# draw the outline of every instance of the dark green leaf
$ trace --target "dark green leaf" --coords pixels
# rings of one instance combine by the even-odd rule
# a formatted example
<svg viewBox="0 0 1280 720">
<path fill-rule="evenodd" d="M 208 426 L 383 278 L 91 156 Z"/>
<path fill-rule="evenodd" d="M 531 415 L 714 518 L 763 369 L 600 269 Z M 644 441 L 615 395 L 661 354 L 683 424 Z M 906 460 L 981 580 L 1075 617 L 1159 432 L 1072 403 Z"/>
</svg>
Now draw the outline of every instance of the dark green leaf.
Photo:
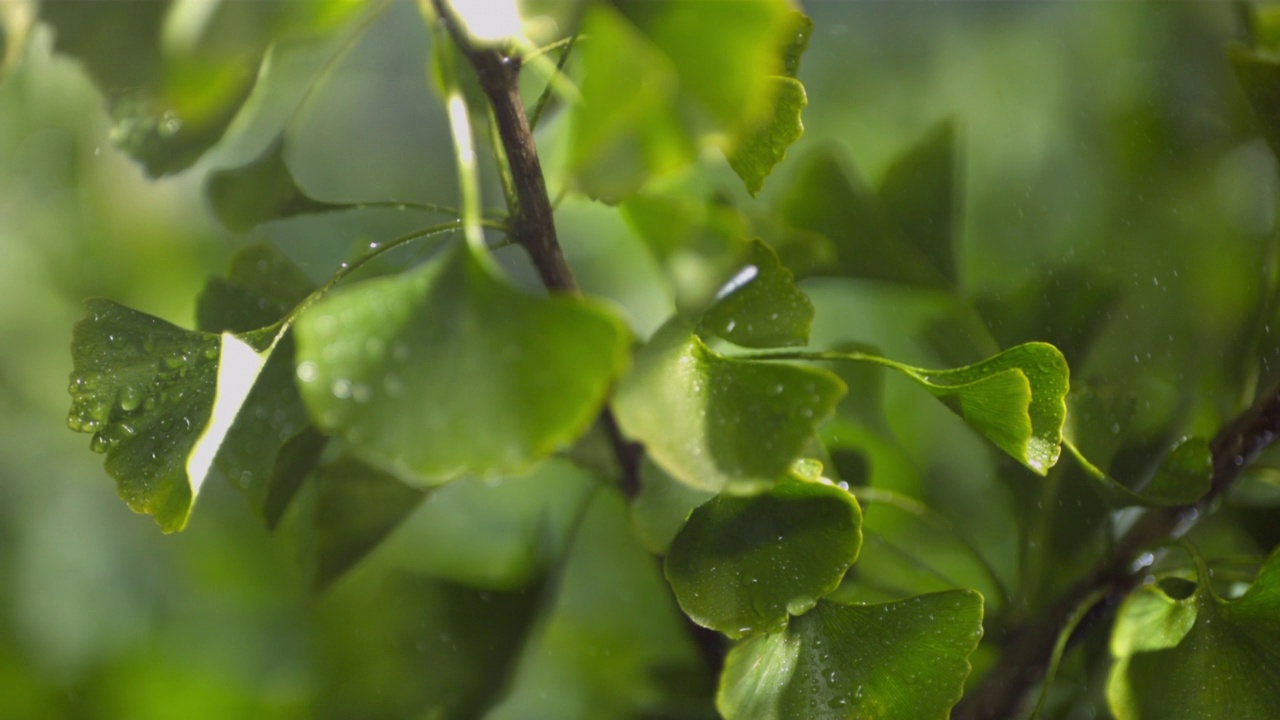
<svg viewBox="0 0 1280 720">
<path fill-rule="evenodd" d="M 945 121 L 934 127 L 914 146 L 898 157 L 888 170 L 881 184 L 879 193 L 887 210 L 899 227 L 938 272 L 954 286 L 957 282 L 954 242 L 957 189 L 957 165 L 956 130 L 953 122 Z"/>
<path fill-rule="evenodd" d="M 215 213 L 224 226 L 235 232 L 246 232 L 261 223 L 300 214 L 316 213 L 342 209 L 348 206 L 318 201 L 308 196 L 296 183 L 283 158 L 284 137 L 280 136 L 255 160 L 240 167 L 220 170 L 209 174 L 206 181 L 206 192 Z"/>
<path fill-rule="evenodd" d="M 772 114 L 754 123 L 739 125 L 732 133 L 724 152 L 730 165 L 743 181 L 749 193 L 754 196 L 762 190 L 765 179 L 785 157 L 787 149 L 799 139 L 803 133 L 801 114 L 808 102 L 803 84 L 787 76 L 770 78 L 774 87 Z"/>
<path fill-rule="evenodd" d="M 1280 700 L 1280 626 L 1280 555 L 1273 554 L 1247 592 L 1232 602 L 1217 597 L 1203 582 L 1191 594 L 1168 595 L 1168 587 L 1145 585 L 1128 598 L 1117 616 L 1111 646 L 1117 661 L 1113 666 L 1107 690 L 1109 704 L 1118 720 L 1262 720 L 1274 717 Z"/>
<path fill-rule="evenodd" d="M 716 703 L 725 720 L 852 720 L 871 717 L 880 720 L 945 720 L 962 693 L 970 667 L 968 659 L 982 634 L 982 599 L 975 591 L 959 590 L 915 597 L 882 605 L 844 605 L 821 600 L 812 611 L 794 619 L 781 633 L 751 637 L 734 647 L 727 657 Z"/>
<path fill-rule="evenodd" d="M 1201 438 L 1190 438 L 1179 443 L 1170 451 L 1145 487 L 1135 490 L 1108 475 L 1092 463 L 1073 445 L 1068 445 L 1069 450 L 1087 474 L 1101 483 L 1110 502 L 1116 505 L 1172 506 L 1191 505 L 1209 492 L 1213 470 L 1212 457 L 1208 442 Z"/>
<path fill-rule="evenodd" d="M 632 371 L 620 384 L 613 403 L 622 431 L 643 443 L 653 460 L 677 479 L 696 488 L 718 491 L 730 485 L 740 490 L 771 486 L 790 466 L 813 435 L 816 424 L 829 415 L 845 388 L 833 374 L 812 368 L 727 358 L 712 351 L 678 322 L 668 323 L 638 354 Z"/>
<path fill-rule="evenodd" d="M 1280 157 L 1280 116 L 1276 113 L 1280 106 L 1280 56 L 1273 50 L 1252 49 L 1240 44 L 1232 44 L 1227 47 L 1227 55 L 1238 80 L 1259 124 L 1261 132 L 1276 155 Z"/>
<path fill-rule="evenodd" d="M 851 277 L 877 279 L 926 286 L 942 286 L 945 279 L 903 234 L 882 202 L 847 163 L 842 152 L 833 147 L 827 147 L 802 158 L 779 202 L 778 210 L 790 226 L 822 234 L 836 245 L 841 274 Z"/>
<path fill-rule="evenodd" d="M 626 362 L 627 331 L 613 315 L 584 300 L 566 297 L 534 298 L 511 288 L 462 245 L 416 269 L 394 277 L 374 279 L 326 297 L 306 312 L 297 322 L 300 391 L 319 428 L 338 433 L 373 460 L 433 485 L 466 474 L 514 473 L 579 437 L 598 414 L 608 389 Z"/>
<path fill-rule="evenodd" d="M 696 509 L 673 541 L 665 561 L 665 572 L 684 611 L 696 622 L 734 638 L 784 629 L 790 614 L 802 614 L 812 609 L 815 602 L 834 590 L 857 557 L 861 543 L 861 513 L 857 503 L 849 493 L 824 480 L 787 475 L 766 492 L 756 496 L 719 495 Z"/>
<path fill-rule="evenodd" d="M 583 506 L 600 486 L 599 479 L 558 458 L 548 458 L 526 476 L 491 479 L 465 478 L 435 489 L 378 549 L 376 562 L 400 570 L 410 570 L 480 589 L 511 590 L 527 585 L 562 557 Z"/>
<path fill-rule="evenodd" d="M 72 348 L 74 366 L 70 386 L 72 405 L 67 421 L 71 429 L 94 434 L 92 450 L 107 453 L 106 469 L 117 481 L 121 496 L 134 511 L 152 514 L 166 533 L 182 529 L 216 455 L 269 355 L 272 336 L 259 333 L 241 339 L 226 332 L 220 336 L 184 330 L 159 319 L 106 300 L 89 300 L 89 316 L 75 327 Z"/>
<path fill-rule="evenodd" d="M 710 708 L 711 686 L 704 660 L 691 641 L 686 628 L 652 557 L 639 545 L 629 527 L 624 499 L 615 492 L 597 492 L 586 509 L 564 559 L 554 605 L 528 643 L 507 694 L 487 718 L 491 720 L 517 720 L 527 718 L 553 718 L 557 720 L 598 720 L 602 718 L 714 718 Z"/>
<path fill-rule="evenodd" d="M 326 588 L 360 560 L 409 515 L 424 496 L 424 491 L 409 487 L 393 476 L 350 457 L 342 457 L 320 468 L 316 479 L 319 489 L 314 518 L 315 537 L 313 586 L 317 589 Z"/>
<path fill-rule="evenodd" d="M 246 247 L 235 255 L 227 277 L 211 277 L 197 301 L 196 316 L 198 329 L 207 332 L 247 332 L 272 325 L 280 320 L 316 288 L 305 274 L 270 243 L 260 242 Z"/>
<path fill-rule="evenodd" d="M 747 263 L 718 292 L 713 304 L 702 318 L 699 330 L 721 337 L 743 347 L 762 348 L 803 345 L 807 343 L 814 310 L 809 298 L 797 288 L 791 272 L 781 265 L 775 252 L 758 239 L 751 242 Z"/>
</svg>

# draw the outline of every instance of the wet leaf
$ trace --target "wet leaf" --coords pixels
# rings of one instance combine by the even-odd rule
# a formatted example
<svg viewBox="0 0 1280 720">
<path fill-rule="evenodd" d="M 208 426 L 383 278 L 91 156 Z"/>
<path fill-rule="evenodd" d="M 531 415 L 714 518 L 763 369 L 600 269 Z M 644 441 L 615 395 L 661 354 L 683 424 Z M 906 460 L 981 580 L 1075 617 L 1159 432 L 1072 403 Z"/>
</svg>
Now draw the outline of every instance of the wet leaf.
<svg viewBox="0 0 1280 720">
<path fill-rule="evenodd" d="M 210 277 L 197 301 L 196 314 L 198 329 L 207 332 L 246 332 L 269 326 L 279 321 L 316 288 L 303 271 L 290 261 L 272 243 L 260 242 L 245 247 L 234 256 L 227 277 Z"/>
<path fill-rule="evenodd" d="M 239 167 L 219 170 L 209 174 L 206 181 L 206 193 L 214 211 L 221 223 L 230 230 L 243 233 L 264 222 L 296 215 L 338 210 L 350 206 L 319 201 L 309 197 L 299 186 L 283 160 L 284 136 L 279 136 L 257 159 Z"/>
<path fill-rule="evenodd" d="M 723 493 L 695 509 L 672 543 L 665 561 L 665 572 L 685 613 L 698 623 L 736 639 L 763 632 L 778 632 L 786 626 L 789 614 L 802 614 L 812 609 L 815 602 L 836 589 L 846 571 L 857 558 L 861 542 L 861 512 L 852 495 L 827 481 L 789 474 L 760 495 L 739 496 Z"/>
<path fill-rule="evenodd" d="M 465 474 L 515 473 L 582 435 L 600 411 L 607 389 L 626 363 L 627 330 L 610 313 L 580 298 L 529 296 L 510 287 L 468 249 L 460 245 L 416 269 L 397 276 L 371 280 L 334 293 L 315 304 L 295 324 L 302 395 L 317 426 L 347 439 L 364 455 L 387 468 L 432 485 Z"/>
<path fill-rule="evenodd" d="M 747 262 L 718 292 L 713 303 L 702 318 L 700 331 L 721 337 L 743 347 L 762 348 L 803 345 L 807 343 L 814 310 L 810 299 L 797 288 L 792 273 L 780 263 L 775 252 L 761 241 L 753 240 Z"/>
<path fill-rule="evenodd" d="M 1236 600 L 1221 600 L 1202 582 L 1188 592 L 1168 583 L 1142 586 L 1122 604 L 1112 635 L 1112 653 L 1118 658 L 1111 671 L 1107 692 L 1109 706 L 1119 720 L 1261 720 L 1273 717 L 1280 701 L 1280 626 L 1280 555 L 1273 554 L 1247 592 Z"/>
<path fill-rule="evenodd" d="M 117 481 L 121 497 L 137 512 L 152 514 L 166 533 L 182 529 L 217 453 L 270 354 L 273 336 L 261 333 L 242 336 L 187 331 L 162 320 L 100 298 L 86 302 L 90 314 L 75 327 L 72 348 L 74 366 L 70 387 L 72 405 L 67 421 L 72 430 L 94 434 L 91 449 L 107 453 L 106 469 Z"/>
<path fill-rule="evenodd" d="M 799 81 L 786 77 L 770 78 L 775 88 L 772 115 L 753 124 L 744 124 L 735 129 L 727 143 L 725 154 L 730 165 L 743 181 L 749 193 L 754 196 L 762 190 L 765 180 L 775 167 L 785 159 L 787 149 L 799 139 L 803 133 L 801 114 L 808 102 L 804 87 Z"/>
<path fill-rule="evenodd" d="M 845 605 L 821 600 L 813 610 L 792 620 L 783 632 L 752 637 L 736 645 L 727 656 L 716 703 L 725 720 L 847 720 L 874 718 L 885 720 L 946 720 L 951 707 L 960 699 L 970 668 L 968 658 L 982 636 L 982 596 L 967 589 L 924 595 L 881 605 Z"/>
<path fill-rule="evenodd" d="M 695 488 L 716 491 L 732 486 L 741 491 L 769 486 L 787 470 L 813 435 L 815 426 L 829 415 L 845 388 L 831 373 L 813 368 L 728 358 L 713 352 L 678 322 L 669 323 L 637 354 L 633 371 L 622 380 L 613 402 L 623 433 L 643 443 L 649 456 L 669 474 Z"/>
</svg>

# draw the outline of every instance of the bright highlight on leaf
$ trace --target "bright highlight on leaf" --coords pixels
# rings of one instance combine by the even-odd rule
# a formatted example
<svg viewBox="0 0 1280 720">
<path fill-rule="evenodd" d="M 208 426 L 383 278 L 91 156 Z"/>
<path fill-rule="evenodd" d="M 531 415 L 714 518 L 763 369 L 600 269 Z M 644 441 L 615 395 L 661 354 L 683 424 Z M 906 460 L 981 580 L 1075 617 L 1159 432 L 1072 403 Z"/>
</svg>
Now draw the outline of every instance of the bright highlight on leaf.
<svg viewBox="0 0 1280 720">
<path fill-rule="evenodd" d="M 1218 598 L 1202 577 L 1198 585 L 1176 578 L 1138 589 L 1122 605 L 1113 631 L 1111 649 L 1117 660 L 1111 672 L 1107 690 L 1109 706 L 1119 720 L 1269 720 L 1280 706 L 1280 596 L 1280 554 L 1273 554 L 1245 595 L 1230 601 Z"/>
<path fill-rule="evenodd" d="M 327 296 L 302 315 L 296 324 L 298 375 L 303 399 L 319 428 L 341 435 L 376 463 L 431 485 L 465 474 L 513 474 L 577 438 L 597 416 L 610 385 L 625 365 L 628 333 L 613 315 L 581 298 L 528 296 L 504 283 L 466 247 L 457 247 L 415 270 L 362 283 Z"/>
<path fill-rule="evenodd" d="M 75 328 L 72 350 L 74 365 L 70 387 L 73 400 L 67 423 L 74 430 L 94 433 L 91 449 L 107 453 L 106 468 L 117 481 L 121 497 L 137 512 L 152 514 L 166 533 L 183 528 L 198 492 L 221 445 L 272 349 L 258 353 L 250 343 L 270 344 L 271 337 L 260 334 L 243 336 L 186 331 L 162 320 L 103 299 L 88 301 L 89 316 Z"/>
<path fill-rule="evenodd" d="M 784 629 L 790 614 L 799 615 L 810 610 L 816 601 L 836 589 L 848 568 L 855 562 L 861 545 L 861 512 L 855 499 L 846 491 L 825 480 L 804 479 L 796 475 L 786 475 L 762 495 L 747 496 L 721 494 L 694 510 L 670 547 L 665 562 L 665 572 L 685 613 L 698 623 L 734 638 Z"/>
<path fill-rule="evenodd" d="M 636 356 L 633 371 L 619 384 L 613 406 L 624 434 L 643 443 L 650 458 L 675 478 L 695 488 L 717 491 L 731 486 L 738 491 L 767 488 L 783 475 L 813 436 L 816 425 L 829 415 L 845 389 L 843 383 L 830 373 L 820 369 L 729 358 L 715 353 L 676 320 L 661 329 Z"/>
<path fill-rule="evenodd" d="M 717 708 L 726 720 L 862 720 L 946 720 L 953 705 L 960 699 L 970 668 L 968 658 L 982 636 L 983 598 L 971 590 L 954 590 L 877 605 L 845 605 L 823 600 L 810 612 L 790 620 L 789 626 L 780 633 L 754 636 L 735 646 L 727 656 L 717 697 Z"/>
<path fill-rule="evenodd" d="M 746 264 L 716 294 L 713 303 L 703 316 L 699 328 L 702 332 L 717 335 L 743 347 L 761 348 L 803 345 L 807 342 L 814 313 L 812 302 L 796 285 L 791 271 L 782 265 L 774 251 L 759 240 L 752 240 Z"/>
</svg>

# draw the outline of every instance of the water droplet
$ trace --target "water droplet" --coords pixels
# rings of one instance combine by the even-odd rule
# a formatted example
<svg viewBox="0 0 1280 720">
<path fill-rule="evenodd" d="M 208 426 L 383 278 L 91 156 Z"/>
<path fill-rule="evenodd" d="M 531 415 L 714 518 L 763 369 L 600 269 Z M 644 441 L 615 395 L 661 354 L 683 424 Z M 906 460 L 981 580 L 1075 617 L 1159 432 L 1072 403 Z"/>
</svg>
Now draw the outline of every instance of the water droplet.
<svg viewBox="0 0 1280 720">
<path fill-rule="evenodd" d="M 318 369 L 315 363 L 311 361 L 304 361 L 297 366 L 296 373 L 299 380 L 303 382 L 313 382 L 318 376 Z"/>
<path fill-rule="evenodd" d="M 159 129 L 160 133 L 163 137 L 169 137 L 180 131 L 182 126 L 182 122 L 178 115 L 173 111 L 169 110 L 162 115 Z"/>
<path fill-rule="evenodd" d="M 121 409 L 127 412 L 131 412 L 137 409 L 141 403 L 142 397 L 142 393 L 137 387 L 131 386 L 126 386 L 120 391 L 119 402 Z"/>
<path fill-rule="evenodd" d="M 331 391 L 334 396 L 339 399 L 346 399 L 352 396 L 352 383 L 344 379 L 338 379 L 332 384 Z"/>
</svg>

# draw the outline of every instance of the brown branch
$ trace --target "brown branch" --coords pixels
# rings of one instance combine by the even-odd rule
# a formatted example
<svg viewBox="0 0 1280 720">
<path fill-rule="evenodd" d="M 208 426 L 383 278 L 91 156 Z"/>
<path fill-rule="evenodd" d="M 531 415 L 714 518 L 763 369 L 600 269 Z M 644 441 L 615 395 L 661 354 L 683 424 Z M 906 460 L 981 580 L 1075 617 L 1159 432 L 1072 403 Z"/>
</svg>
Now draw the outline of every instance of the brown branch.
<svg viewBox="0 0 1280 720">
<path fill-rule="evenodd" d="M 1010 717 L 1020 710 L 1030 690 L 1042 679 L 1058 635 L 1075 609 L 1093 593 L 1106 590 L 1106 600 L 1094 608 L 1073 637 L 1080 637 L 1087 628 L 1101 620 L 1142 580 L 1143 573 L 1132 570 L 1134 561 L 1144 552 L 1185 533 L 1223 494 L 1235 481 L 1243 470 L 1280 434 L 1280 388 L 1274 388 L 1254 401 L 1254 405 L 1225 426 L 1211 443 L 1213 472 L 1210 489 L 1203 498 L 1189 506 L 1149 509 L 1116 543 L 1111 553 L 1097 564 L 1091 572 L 1066 591 L 1041 619 L 1009 634 L 998 663 L 985 677 L 981 684 L 956 705 L 951 716 L 953 720 L 996 720 Z"/>
<path fill-rule="evenodd" d="M 551 204 L 533 135 L 519 91 L 520 57 L 508 48 L 476 46 L 445 0 L 432 0 L 433 10 L 476 73 L 481 87 L 490 103 L 516 195 L 516 202 L 510 222 L 513 239 L 527 251 L 543 283 L 550 291 L 577 294 L 579 289 L 558 241 Z M 624 439 L 611 412 L 607 407 L 600 417 L 618 463 L 621 489 L 628 498 L 634 498 L 639 492 L 639 469 L 642 447 Z"/>
</svg>

